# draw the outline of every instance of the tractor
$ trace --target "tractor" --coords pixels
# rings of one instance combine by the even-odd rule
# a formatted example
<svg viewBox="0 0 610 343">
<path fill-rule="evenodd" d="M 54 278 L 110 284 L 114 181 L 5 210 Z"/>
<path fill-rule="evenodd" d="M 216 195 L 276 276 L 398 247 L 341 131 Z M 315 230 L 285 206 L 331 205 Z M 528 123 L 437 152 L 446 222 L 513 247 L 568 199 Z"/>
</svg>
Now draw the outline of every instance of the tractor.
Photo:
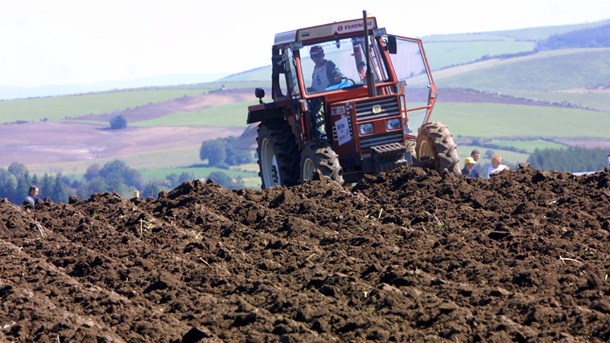
<svg viewBox="0 0 610 343">
<path fill-rule="evenodd" d="M 406 165 L 415 166 L 461 174 L 457 147 L 447 127 L 442 123 L 429 121 L 438 93 L 424 52 L 422 40 L 387 34 L 385 28 L 379 28 L 375 17 L 369 17 L 364 10 L 362 18 L 309 27 L 276 34 L 272 49 L 271 96 L 273 101 L 264 102 L 265 88 L 256 88 L 254 93 L 259 102 L 248 107 L 247 123 L 253 125 L 258 123 L 257 150 L 262 188 L 296 185 L 311 179 L 318 175 L 343 184 L 357 182 L 366 174 L 376 174 Z"/>
</svg>

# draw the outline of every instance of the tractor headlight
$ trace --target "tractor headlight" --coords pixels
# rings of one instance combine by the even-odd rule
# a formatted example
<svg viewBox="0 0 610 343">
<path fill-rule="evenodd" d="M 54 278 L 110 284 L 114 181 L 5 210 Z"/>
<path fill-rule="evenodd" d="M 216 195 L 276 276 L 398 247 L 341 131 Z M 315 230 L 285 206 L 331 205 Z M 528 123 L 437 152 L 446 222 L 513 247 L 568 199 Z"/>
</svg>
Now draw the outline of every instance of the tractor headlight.
<svg viewBox="0 0 610 343">
<path fill-rule="evenodd" d="M 363 135 L 370 134 L 374 132 L 374 128 L 372 123 L 367 123 L 363 124 L 360 124 L 359 127 L 359 131 L 361 135 Z"/>
<path fill-rule="evenodd" d="M 400 129 L 400 120 L 399 118 L 396 118 L 392 119 L 386 120 L 386 129 L 389 130 L 393 130 Z"/>
</svg>

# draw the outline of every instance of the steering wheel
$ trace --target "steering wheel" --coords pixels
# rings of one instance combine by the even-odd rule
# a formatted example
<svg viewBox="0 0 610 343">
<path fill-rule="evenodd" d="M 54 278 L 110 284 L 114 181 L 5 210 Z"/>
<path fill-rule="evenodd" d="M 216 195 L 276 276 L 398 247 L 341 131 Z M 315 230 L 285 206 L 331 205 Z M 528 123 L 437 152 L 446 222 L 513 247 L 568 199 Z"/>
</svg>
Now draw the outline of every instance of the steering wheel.
<svg viewBox="0 0 610 343">
<path fill-rule="evenodd" d="M 350 83 L 350 86 L 352 86 L 356 85 L 356 83 L 353 79 L 346 77 L 342 77 L 341 80 L 342 82 L 346 82 Z"/>
</svg>

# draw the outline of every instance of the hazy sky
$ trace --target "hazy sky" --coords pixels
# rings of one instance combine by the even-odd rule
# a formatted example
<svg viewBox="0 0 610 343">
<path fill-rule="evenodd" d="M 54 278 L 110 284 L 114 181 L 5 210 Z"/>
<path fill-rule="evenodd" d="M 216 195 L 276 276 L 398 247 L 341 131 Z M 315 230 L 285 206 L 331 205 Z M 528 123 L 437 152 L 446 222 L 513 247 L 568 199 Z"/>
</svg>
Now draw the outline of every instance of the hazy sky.
<svg viewBox="0 0 610 343">
<path fill-rule="evenodd" d="M 363 10 L 377 17 L 378 24 L 394 34 L 417 37 L 435 34 L 478 32 L 591 22 L 610 18 L 610 0 L 513 0 L 500 2 L 488 0 L 386 1 L 333 0 L 279 1 L 130 0 L 13 0 L 3 2 L 0 14 L 0 86 L 18 86 L 25 87 L 62 84 L 89 83 L 110 80 L 128 80 L 136 78 L 169 74 L 205 74 L 234 73 L 270 64 L 271 45 L 275 34 L 279 32 L 336 21 L 361 18 Z"/>
</svg>

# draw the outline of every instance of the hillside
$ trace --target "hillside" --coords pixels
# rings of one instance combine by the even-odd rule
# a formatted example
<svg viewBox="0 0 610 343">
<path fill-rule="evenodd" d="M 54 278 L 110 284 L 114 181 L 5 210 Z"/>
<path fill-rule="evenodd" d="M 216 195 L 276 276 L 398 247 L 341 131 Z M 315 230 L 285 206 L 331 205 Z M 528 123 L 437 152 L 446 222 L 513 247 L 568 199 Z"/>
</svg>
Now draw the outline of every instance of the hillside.
<svg viewBox="0 0 610 343">
<path fill-rule="evenodd" d="M 0 125 L 0 134 L 3 138 L 3 143 L 0 147 L 0 165 L 7 165 L 16 161 L 27 165 L 46 164 L 52 165 L 73 162 L 91 161 L 117 158 L 154 151 L 166 151 L 185 146 L 199 146 L 203 140 L 229 136 L 240 136 L 245 125 L 234 127 L 137 127 L 138 122 L 185 111 L 194 111 L 253 98 L 251 90 L 230 90 L 219 92 L 213 92 L 202 95 L 186 96 L 152 104 L 148 104 L 118 112 L 74 116 L 61 121 L 41 121 L 17 124 Z M 109 130 L 106 125 L 95 125 L 90 122 L 107 123 L 109 119 L 119 114 L 123 115 L 132 126 L 122 130 Z M 69 132 L 69 141 L 65 139 L 66 132 Z"/>
<path fill-rule="evenodd" d="M 462 155 L 475 148 L 488 152 L 501 152 L 512 165 L 527 160 L 527 153 L 513 153 L 513 146 L 526 144 L 525 151 L 533 151 L 542 140 L 552 142 L 554 147 L 610 147 L 610 140 L 603 128 L 610 126 L 610 104 L 607 100 L 610 75 L 610 52 L 609 48 L 586 49 L 568 49 L 532 52 L 537 43 L 554 36 L 602 26 L 607 22 L 537 28 L 508 31 L 423 37 L 440 95 L 432 119 L 448 123 L 453 134 L 467 144 L 461 146 Z M 11 123 L 0 128 L 5 144 L 1 147 L 0 166 L 6 166 L 12 162 L 26 163 L 36 173 L 83 173 L 91 163 L 103 163 L 113 158 L 120 158 L 139 169 L 173 168 L 199 164 L 197 148 L 202 141 L 229 134 L 237 136 L 244 130 L 247 105 L 257 102 L 252 93 L 255 87 L 269 87 L 270 66 L 239 72 L 218 82 L 169 87 L 156 87 L 56 97 L 0 101 L 0 120 L 4 123 Z M 105 131 L 109 118 L 120 114 L 127 118 L 129 130 L 122 133 Z M 477 137 L 502 137 L 501 150 L 494 141 L 489 145 L 470 145 Z M 253 147 L 254 135 L 245 135 L 241 147 Z M 540 127 L 542 120 L 544 130 L 532 133 L 530 129 Z M 496 132 L 495 127 L 502 128 L 504 132 Z M 69 143 L 64 139 L 69 132 Z"/>
</svg>

